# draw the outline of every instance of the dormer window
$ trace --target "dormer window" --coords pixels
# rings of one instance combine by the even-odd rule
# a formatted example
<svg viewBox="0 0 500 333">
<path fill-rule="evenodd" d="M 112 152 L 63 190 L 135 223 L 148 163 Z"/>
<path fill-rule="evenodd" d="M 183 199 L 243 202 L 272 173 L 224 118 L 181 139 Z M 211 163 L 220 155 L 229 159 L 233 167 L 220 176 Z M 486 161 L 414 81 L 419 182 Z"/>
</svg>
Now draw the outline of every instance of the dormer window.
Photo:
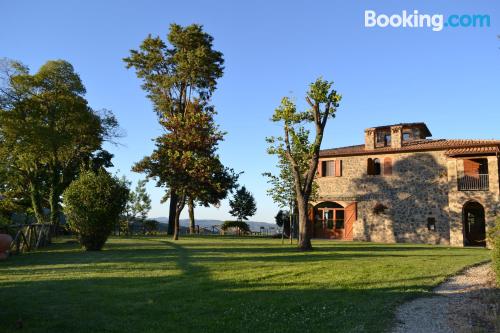
<svg viewBox="0 0 500 333">
<path fill-rule="evenodd" d="M 385 147 L 386 146 L 390 146 L 391 144 L 391 135 L 390 130 L 380 130 L 375 133 L 377 133 L 376 138 L 376 145 Z"/>
</svg>

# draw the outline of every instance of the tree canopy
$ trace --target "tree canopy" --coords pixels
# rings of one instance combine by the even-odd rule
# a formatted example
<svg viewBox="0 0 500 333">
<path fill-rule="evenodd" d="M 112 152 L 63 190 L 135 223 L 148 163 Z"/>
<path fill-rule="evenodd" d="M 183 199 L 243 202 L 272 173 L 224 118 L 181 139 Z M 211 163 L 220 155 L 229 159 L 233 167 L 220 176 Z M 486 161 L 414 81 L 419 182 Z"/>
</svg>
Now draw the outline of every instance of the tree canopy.
<svg viewBox="0 0 500 333">
<path fill-rule="evenodd" d="M 229 213 L 240 221 L 244 220 L 248 220 L 248 217 L 255 215 L 257 209 L 254 197 L 243 185 L 242 187 L 238 189 L 234 195 L 233 199 L 229 200 L 229 204 L 231 208 Z"/>
<path fill-rule="evenodd" d="M 26 202 L 28 196 L 33 211 L 39 222 L 43 222 L 42 208 L 48 206 L 50 210 L 50 221 L 57 224 L 62 191 L 78 176 L 81 169 L 97 169 L 104 166 L 110 166 L 112 155 L 103 149 L 102 145 L 105 140 L 111 140 L 118 135 L 118 122 L 110 111 L 96 111 L 91 108 L 84 97 L 86 90 L 80 78 L 71 64 L 63 60 L 48 61 L 32 76 L 27 67 L 18 62 L 4 59 L 1 64 L 0 105 L 0 165 L 6 184 L 3 189 L 6 197 L 17 203 Z"/>
</svg>

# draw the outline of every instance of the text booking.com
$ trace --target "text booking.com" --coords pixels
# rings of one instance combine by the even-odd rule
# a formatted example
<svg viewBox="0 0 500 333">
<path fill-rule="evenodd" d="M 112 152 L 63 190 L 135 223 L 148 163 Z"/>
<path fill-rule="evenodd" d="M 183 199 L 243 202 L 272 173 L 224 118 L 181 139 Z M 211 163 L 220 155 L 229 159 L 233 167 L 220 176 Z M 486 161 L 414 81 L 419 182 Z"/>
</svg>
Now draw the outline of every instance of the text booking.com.
<svg viewBox="0 0 500 333">
<path fill-rule="evenodd" d="M 403 10 L 401 13 L 389 15 L 385 14 L 378 14 L 373 10 L 365 10 L 364 17 L 364 23 L 366 28 L 379 27 L 384 28 L 388 27 L 399 28 L 429 28 L 433 31 L 441 31 L 445 28 L 471 27 L 478 28 L 483 28 L 490 27 L 490 16 L 486 14 L 464 14 L 460 15 L 454 14 L 450 15 L 436 14 L 422 14 L 417 10 L 409 11 Z"/>
</svg>

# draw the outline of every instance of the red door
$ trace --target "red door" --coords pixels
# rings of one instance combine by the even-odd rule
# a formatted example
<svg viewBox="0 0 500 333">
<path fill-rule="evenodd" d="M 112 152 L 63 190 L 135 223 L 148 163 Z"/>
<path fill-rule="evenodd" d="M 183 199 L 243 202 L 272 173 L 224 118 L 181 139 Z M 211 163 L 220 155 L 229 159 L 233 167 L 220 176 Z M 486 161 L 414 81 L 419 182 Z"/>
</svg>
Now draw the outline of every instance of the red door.
<svg viewBox="0 0 500 333">
<path fill-rule="evenodd" d="M 357 218 L 357 203 L 353 202 L 345 208 L 344 236 L 344 240 L 352 240 L 353 238 L 353 225 Z"/>
</svg>

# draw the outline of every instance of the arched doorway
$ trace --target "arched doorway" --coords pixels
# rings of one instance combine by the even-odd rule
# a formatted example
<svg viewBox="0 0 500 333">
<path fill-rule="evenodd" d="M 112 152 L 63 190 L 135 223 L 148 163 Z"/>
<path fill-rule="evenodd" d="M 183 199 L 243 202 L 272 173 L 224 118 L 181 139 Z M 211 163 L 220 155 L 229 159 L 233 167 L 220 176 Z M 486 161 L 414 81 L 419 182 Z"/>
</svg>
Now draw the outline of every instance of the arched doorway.
<svg viewBox="0 0 500 333">
<path fill-rule="evenodd" d="M 475 201 L 471 201 L 464 204 L 463 209 L 464 246 L 486 246 L 486 235 L 485 218 L 485 214 L 484 207 L 479 203 Z"/>
<path fill-rule="evenodd" d="M 339 238 L 336 234 L 340 231 L 337 231 L 344 228 L 344 207 L 336 202 L 322 202 L 314 207 L 313 232 L 313 237 L 318 238 Z"/>
</svg>

